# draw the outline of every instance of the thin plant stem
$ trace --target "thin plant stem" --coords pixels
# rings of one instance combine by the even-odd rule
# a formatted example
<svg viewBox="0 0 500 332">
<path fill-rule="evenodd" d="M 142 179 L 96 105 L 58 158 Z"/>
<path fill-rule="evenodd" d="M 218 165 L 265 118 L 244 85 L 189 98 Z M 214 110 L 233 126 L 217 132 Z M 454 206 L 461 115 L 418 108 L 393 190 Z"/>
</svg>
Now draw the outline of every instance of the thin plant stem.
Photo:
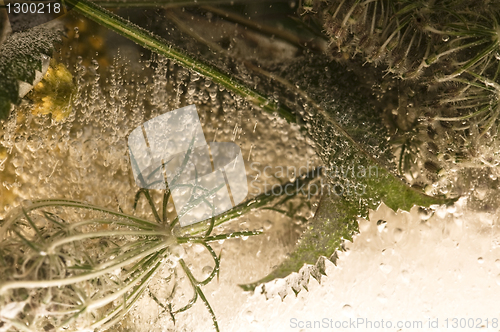
<svg viewBox="0 0 500 332">
<path fill-rule="evenodd" d="M 266 96 L 258 92 L 236 79 L 212 66 L 194 58 L 182 50 L 170 44 L 165 40 L 119 16 L 112 13 L 88 0 L 64 0 L 68 4 L 75 7 L 72 8 L 92 20 L 110 29 L 127 38 L 148 49 L 174 61 L 185 68 L 192 70 L 222 86 L 256 105 L 266 112 L 273 113 L 277 113 L 289 122 L 296 123 L 296 115 L 289 109 L 284 106 L 278 104 Z"/>
<path fill-rule="evenodd" d="M 104 212 L 114 216 L 123 217 L 135 222 L 141 225 L 148 226 L 154 228 L 158 228 L 158 224 L 138 217 L 132 216 L 122 213 L 117 212 L 109 209 L 73 200 L 55 199 L 47 199 L 43 200 L 37 200 L 32 202 L 32 204 L 24 208 L 26 212 L 43 207 L 55 206 L 58 207 L 70 207 L 87 209 L 95 211 Z M 6 229 L 21 215 L 14 215 L 9 218 L 5 222 L 0 229 L 0 236 L 5 233 Z"/>
<path fill-rule="evenodd" d="M 135 257 L 132 258 L 113 265 L 105 269 L 68 278 L 51 280 L 11 281 L 3 283 L 0 287 L 0 294 L 9 289 L 18 288 L 39 288 L 58 287 L 77 283 L 92 279 L 113 271 L 120 267 L 125 266 L 141 258 L 149 255 L 167 247 L 173 243 L 165 241 L 148 250 L 145 251 Z"/>
<path fill-rule="evenodd" d="M 195 242 L 197 243 L 201 243 L 200 241 L 208 242 L 233 238 L 237 238 L 241 237 L 252 236 L 262 234 L 262 231 L 243 231 L 241 232 L 235 232 L 228 234 L 223 234 L 205 237 L 181 237 L 177 238 L 177 242 L 180 243 L 191 243 Z"/>
<path fill-rule="evenodd" d="M 85 233 L 66 237 L 52 243 L 48 246 L 47 251 L 52 252 L 55 248 L 64 244 L 76 241 L 80 241 L 84 239 L 88 239 L 100 237 L 108 237 L 131 236 L 169 236 L 169 233 L 163 233 L 163 234 L 159 231 L 131 231 L 118 230 L 114 231 L 102 231 L 91 233 Z"/>
<path fill-rule="evenodd" d="M 210 314 L 214 325 L 215 330 L 218 332 L 220 331 L 219 329 L 217 320 L 214 312 L 200 287 L 200 283 L 196 280 L 187 266 L 183 259 L 180 259 L 179 262 L 181 265 L 184 271 L 188 277 L 194 289 L 194 290 L 200 297 L 204 303 Z"/>
<path fill-rule="evenodd" d="M 161 261 L 162 257 L 160 256 L 155 258 L 154 263 L 150 265 L 150 267 L 142 272 L 139 276 L 129 282 L 128 285 L 122 288 L 117 292 L 113 293 L 98 300 L 94 300 L 86 306 L 90 309 L 102 307 L 124 295 L 131 289 L 136 286 L 137 281 L 138 282 L 151 272 L 156 265 Z"/>
<path fill-rule="evenodd" d="M 293 45 L 303 48 L 309 47 L 310 48 L 317 51 L 326 51 L 327 47 L 327 39 L 322 35 L 316 35 L 318 38 L 312 39 L 309 35 L 307 39 L 303 36 L 299 35 L 305 31 L 311 31 L 303 29 L 297 33 L 290 32 L 285 29 L 280 29 L 276 27 L 253 21 L 245 17 L 217 7 L 207 5 L 201 7 L 210 12 L 218 15 L 222 18 L 226 20 L 237 24 L 241 24 L 243 27 L 251 29 L 260 33 L 270 36 L 274 36 Z"/>
<path fill-rule="evenodd" d="M 216 217 L 214 223 L 214 227 L 238 217 L 246 213 L 266 205 L 280 197 L 284 196 L 287 191 L 286 188 L 291 188 L 288 192 L 289 194 L 294 195 L 298 194 L 297 188 L 300 188 L 321 175 L 320 169 L 309 172 L 303 179 L 299 179 L 285 183 L 281 187 L 282 195 L 277 196 L 269 192 L 263 193 L 252 199 L 243 202 L 239 204 L 232 209 Z M 191 235 L 191 236 L 205 232 L 211 226 L 204 223 L 199 223 L 187 227 L 186 235 Z M 179 219 L 176 218 L 172 224 Z"/>
<path fill-rule="evenodd" d="M 170 196 L 171 193 L 169 189 L 168 189 L 164 191 L 162 209 L 162 214 L 163 224 L 167 224 L 167 207 Z"/>
<path fill-rule="evenodd" d="M 111 314 L 105 317 L 101 320 L 95 323 L 90 327 L 95 328 L 100 328 L 101 330 L 105 330 L 115 324 L 131 309 L 133 304 L 138 300 L 148 285 L 150 280 L 154 276 L 156 271 L 162 266 L 161 261 L 157 262 L 153 269 L 146 275 L 144 279 L 140 284 L 128 298 L 128 299 L 133 298 L 129 301 L 124 301 L 122 310 L 120 306 L 113 310 Z M 119 315 L 110 321 L 104 322 L 105 320 L 117 315 Z M 163 255 L 165 249 L 158 254 Z"/>
</svg>

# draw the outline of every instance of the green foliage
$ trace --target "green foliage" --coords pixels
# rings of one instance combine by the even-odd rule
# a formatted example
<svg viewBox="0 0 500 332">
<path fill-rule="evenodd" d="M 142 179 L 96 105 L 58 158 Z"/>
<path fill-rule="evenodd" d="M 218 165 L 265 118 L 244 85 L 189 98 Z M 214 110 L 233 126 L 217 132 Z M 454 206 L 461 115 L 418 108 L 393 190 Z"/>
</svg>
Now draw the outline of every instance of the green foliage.
<svg viewBox="0 0 500 332">
<path fill-rule="evenodd" d="M 499 101 L 500 91 L 498 82 L 500 70 L 500 6 L 498 2 L 466 0 L 427 1 L 387 0 L 365 1 L 349 0 L 343 1 L 337 0 L 321 1 L 316 2 L 318 9 L 314 19 L 323 26 L 331 42 L 330 53 L 336 58 L 355 58 L 361 61 L 351 61 L 349 65 L 359 66 L 359 62 L 375 65 L 387 72 L 381 85 L 391 86 L 401 92 L 398 109 L 406 112 L 411 104 L 414 121 L 409 128 L 399 127 L 398 140 L 404 140 L 401 150 L 402 169 L 410 169 L 408 160 L 423 157 L 409 154 L 419 148 L 410 144 L 415 131 L 424 132 L 428 130 L 444 135 L 458 138 L 437 146 L 438 153 L 457 153 L 468 157 L 460 160 L 483 165 L 482 159 L 472 152 L 477 146 L 486 146 L 494 148 L 499 126 Z M 487 156 L 490 161 L 499 157 Z"/>
<path fill-rule="evenodd" d="M 189 309 L 199 297 L 205 303 L 213 318 L 215 328 L 218 332 L 216 318 L 200 287 L 207 284 L 219 273 L 219 259 L 208 242 L 219 240 L 261 234 L 257 231 L 236 232 L 211 236 L 216 218 L 211 219 L 209 229 L 202 235 L 175 236 L 169 224 L 153 222 L 131 215 L 76 201 L 62 200 L 45 200 L 34 202 L 13 212 L 0 228 L 0 266 L 3 272 L 0 278 L 0 307 L 12 309 L 11 315 L 1 318 L 7 327 L 28 331 L 38 331 L 51 328 L 79 330 L 92 329 L 107 329 L 120 320 L 140 297 L 157 271 L 167 263 L 175 265 L 177 260 L 190 281 L 194 291 L 194 298 L 181 308 L 173 308 L 171 303 L 167 303 L 172 319 L 178 313 Z M 204 246 L 212 256 L 215 266 L 207 278 L 201 281 L 196 280 L 183 260 L 180 247 L 184 243 L 198 243 Z M 151 204 L 149 192 L 142 190 L 145 194 Z M 151 205 L 155 215 L 158 216 L 155 205 Z"/>
<path fill-rule="evenodd" d="M 24 31 L 11 34 L 1 46 L 0 53 L 0 120 L 6 119 L 9 115 L 12 104 L 18 104 L 20 101 L 18 80 L 32 84 L 35 79 L 36 75 L 35 71 L 42 71 L 42 55 L 50 56 L 53 51 L 53 44 L 61 39 L 62 29 L 60 25 L 55 23 L 49 23 Z"/>
<path fill-rule="evenodd" d="M 340 249 L 344 239 L 352 240 L 352 236 L 357 232 L 357 217 L 368 217 L 369 209 L 376 209 L 381 202 L 393 209 L 410 210 L 414 205 L 428 207 L 434 204 L 445 204 L 453 202 L 453 199 L 425 195 L 423 191 L 411 187 L 396 176 L 395 166 L 387 140 L 389 134 L 382 124 L 381 116 L 373 108 L 369 96 L 363 88 L 359 78 L 322 56 L 317 56 L 313 59 L 299 61 L 283 70 L 283 75 L 303 88 L 300 94 L 308 96 L 307 103 L 311 108 L 309 113 L 306 117 L 310 136 L 314 140 L 317 152 L 326 166 L 325 177 L 327 183 L 324 189 L 322 200 L 315 216 L 294 250 L 286 260 L 267 276 L 259 281 L 242 287 L 247 290 L 251 290 L 261 283 L 288 276 L 291 272 L 297 272 L 306 264 L 315 265 L 313 276 L 320 278 L 322 257 L 333 258 L 336 250 Z M 303 75 L 300 68 L 307 68 L 309 75 Z M 335 82 L 343 82 L 333 89 Z"/>
<path fill-rule="evenodd" d="M 484 71 L 489 65 L 493 65 L 499 42 L 498 29 L 498 2 L 487 5 L 481 1 L 447 0 L 438 2 L 423 0 L 415 1 L 399 0 L 351 1 L 328 1 L 320 15 L 332 43 L 332 51 L 352 54 L 361 54 L 368 63 L 387 65 L 388 71 L 406 79 L 426 76 L 427 81 L 438 74 L 440 81 L 448 79 L 471 69 L 478 73 Z M 437 69 L 436 64 L 442 65 Z"/>
<path fill-rule="evenodd" d="M 6 220 L 0 221 L 0 287 L 0 308 L 10 308 L 10 315 L 1 318 L 5 327 L 29 332 L 59 328 L 76 331 L 90 329 L 106 330 L 122 319 L 146 290 L 152 278 L 160 271 L 165 269 L 171 274 L 168 278 L 173 284 L 170 296 L 162 301 L 149 289 L 149 294 L 154 301 L 169 314 L 175 324 L 177 314 L 189 310 L 200 298 L 212 317 L 214 329 L 219 332 L 216 316 L 201 288 L 211 282 L 219 274 L 220 256 L 212 249 L 211 242 L 229 239 L 259 235 L 261 231 L 245 231 L 211 235 L 217 226 L 252 210 L 273 204 L 273 208 L 278 208 L 299 193 L 295 188 L 314 180 L 317 175 L 283 184 L 283 188 L 292 187 L 291 196 L 276 196 L 270 193 L 264 193 L 251 200 L 243 202 L 225 213 L 189 227 L 180 228 L 177 218 L 168 221 L 167 206 L 170 196 L 170 190 L 164 191 L 160 209 L 155 207 L 150 190 L 140 189 L 135 196 L 134 212 L 141 197 L 146 199 L 155 221 L 150 221 L 135 215 L 71 200 L 44 200 L 29 202 L 11 212 Z M 198 280 L 184 261 L 184 244 L 199 244 L 207 250 L 213 262 L 213 268 L 203 280 Z M 192 287 L 193 297 L 184 304 L 178 295 L 178 274 L 184 274 Z"/>
</svg>

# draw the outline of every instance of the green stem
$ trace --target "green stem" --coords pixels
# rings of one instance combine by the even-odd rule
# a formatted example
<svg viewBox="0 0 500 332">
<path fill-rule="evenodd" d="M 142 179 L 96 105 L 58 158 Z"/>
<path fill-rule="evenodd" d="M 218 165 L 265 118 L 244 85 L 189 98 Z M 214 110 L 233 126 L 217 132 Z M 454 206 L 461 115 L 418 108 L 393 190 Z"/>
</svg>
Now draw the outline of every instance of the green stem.
<svg viewBox="0 0 500 332">
<path fill-rule="evenodd" d="M 296 30 L 296 33 L 289 31 L 285 29 L 255 21 L 225 9 L 208 5 L 201 7 L 204 9 L 219 16 L 225 20 L 238 24 L 240 24 L 244 27 L 255 31 L 261 34 L 265 34 L 271 38 L 276 37 L 293 45 L 303 48 L 307 48 L 307 44 L 311 48 L 317 51 L 325 52 L 327 47 L 327 40 L 324 35 L 315 35 L 313 38 L 309 33 L 311 31 L 304 28 Z"/>
<path fill-rule="evenodd" d="M 170 241 L 165 241 L 148 250 L 143 252 L 139 255 L 108 267 L 104 269 L 62 279 L 46 280 L 14 281 L 9 281 L 0 285 L 0 294 L 1 294 L 10 289 L 21 288 L 27 288 L 32 289 L 37 288 L 60 287 L 85 281 L 99 277 L 105 274 L 132 263 L 139 259 L 155 253 L 169 246 L 174 242 Z"/>
<path fill-rule="evenodd" d="M 288 182 L 280 186 L 281 195 L 276 195 L 272 193 L 272 191 L 261 194 L 252 199 L 244 201 L 228 211 L 215 218 L 214 227 L 243 215 L 246 213 L 264 206 L 270 203 L 280 197 L 287 195 L 294 196 L 300 193 L 300 188 L 302 188 L 310 182 L 321 175 L 321 169 L 316 169 L 306 174 L 305 178 L 298 178 L 297 180 Z M 187 237 L 196 235 L 206 231 L 211 226 L 206 223 L 198 223 L 190 226 L 184 233 Z"/>
<path fill-rule="evenodd" d="M 162 265 L 161 261 L 157 261 L 153 269 L 148 272 L 148 273 L 135 290 L 128 296 L 126 301 L 121 305 L 117 307 L 110 313 L 97 322 L 92 325 L 91 328 L 105 330 L 117 323 L 132 307 L 135 302 L 140 298 L 140 296 L 149 284 L 149 282 L 155 274 L 156 272 Z M 165 253 L 165 249 L 164 249 L 157 253 L 157 257 L 161 256 Z"/>
<path fill-rule="evenodd" d="M 147 268 L 125 286 L 118 291 L 110 294 L 102 298 L 92 301 L 86 305 L 89 310 L 102 307 L 111 303 L 117 299 L 127 294 L 128 291 L 135 287 L 139 283 L 144 280 L 148 280 L 151 273 L 158 264 L 161 264 L 162 255 L 158 255 L 155 258 L 154 263 L 149 265 L 149 267 Z"/>
<path fill-rule="evenodd" d="M 192 70 L 208 78 L 236 94 L 241 96 L 258 106 L 269 113 L 277 113 L 289 122 L 296 122 L 296 118 L 292 111 L 287 108 L 279 105 L 267 97 L 252 89 L 243 83 L 222 72 L 213 66 L 202 62 L 190 56 L 183 51 L 170 44 L 165 40 L 119 16 L 114 14 L 95 4 L 87 0 L 65 0 L 65 2 L 75 10 L 92 20 L 110 29 L 127 38 L 148 49 L 174 61 L 185 68 Z"/>
<path fill-rule="evenodd" d="M 204 303 L 211 316 L 216 332 L 217 332 L 221 331 L 219 329 L 217 320 L 214 312 L 204 294 L 200 287 L 200 283 L 198 283 L 187 266 L 183 259 L 180 259 L 179 262 L 181 265 L 184 271 L 188 277 L 194 289 L 195 293 L 197 293 Z"/>
<path fill-rule="evenodd" d="M 234 238 L 245 237 L 257 235 L 259 235 L 263 233 L 262 231 L 257 230 L 255 231 L 249 231 L 235 232 L 228 234 L 223 234 L 205 237 L 204 238 L 196 237 L 178 237 L 177 239 L 177 243 L 191 243 L 195 242 L 204 244 L 205 242 L 209 242 Z"/>
<path fill-rule="evenodd" d="M 76 235 L 66 237 L 53 242 L 47 247 L 47 251 L 52 254 L 55 248 L 64 244 L 72 242 L 80 241 L 84 239 L 88 239 L 102 237 L 110 237 L 133 236 L 154 236 L 158 237 L 163 235 L 167 237 L 171 234 L 167 233 L 163 234 L 158 230 L 150 231 L 129 231 L 117 230 L 115 231 L 101 231 L 89 233 L 84 233 Z"/>
</svg>

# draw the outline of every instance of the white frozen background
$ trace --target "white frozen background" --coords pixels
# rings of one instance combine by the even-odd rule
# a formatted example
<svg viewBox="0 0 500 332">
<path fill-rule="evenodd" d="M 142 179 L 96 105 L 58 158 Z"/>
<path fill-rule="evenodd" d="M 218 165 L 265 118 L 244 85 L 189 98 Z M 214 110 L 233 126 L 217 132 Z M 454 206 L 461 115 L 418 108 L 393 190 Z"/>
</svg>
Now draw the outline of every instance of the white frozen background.
<svg viewBox="0 0 500 332">
<path fill-rule="evenodd" d="M 491 325 L 495 318 L 500 322 L 500 308 L 497 303 L 500 296 L 500 226 L 496 214 L 466 211 L 467 198 L 459 200 L 453 207 L 437 206 L 434 213 L 424 213 L 415 207 L 409 212 L 401 211 L 395 212 L 382 204 L 377 211 L 370 211 L 369 220 L 360 219 L 360 234 L 355 237 L 353 243 L 346 243 L 347 251 L 339 254 L 336 266 L 328 261 L 326 270 L 327 276 L 322 278 L 321 284 L 311 277 L 307 291 L 300 292 L 297 297 L 290 290 L 283 300 L 277 293 L 287 287 L 285 280 L 278 280 L 266 285 L 268 292 L 276 294 L 269 299 L 257 290 L 253 294 L 242 291 L 236 284 L 250 281 L 247 275 L 253 272 L 253 266 L 247 267 L 237 261 L 245 260 L 249 253 L 243 241 L 233 242 L 229 250 L 242 249 L 239 255 L 226 255 L 221 264 L 221 280 L 204 288 L 217 315 L 221 331 L 469 331 L 473 330 L 500 331 L 500 325 Z M 143 331 L 209 331 L 211 322 L 206 310 L 201 303 L 181 317 L 176 327 L 155 327 L 147 323 L 158 322 L 156 305 L 144 297 L 132 315 L 143 320 Z M 338 323 L 361 320 L 371 320 L 373 328 L 361 323 L 354 328 L 299 328 L 300 324 L 306 327 L 307 321 L 324 321 Z M 424 328 L 404 328 L 412 325 L 420 320 Z M 429 321 L 438 322 L 438 328 L 429 328 Z M 396 328 L 396 324 L 412 324 L 400 329 Z M 265 265 L 272 258 L 266 257 L 260 263 Z M 385 328 L 375 328 L 383 319 Z M 454 318 L 458 319 L 458 328 L 454 328 Z M 392 323 L 393 328 L 387 328 L 387 320 Z M 387 221 L 378 225 L 379 220 Z"/>
</svg>

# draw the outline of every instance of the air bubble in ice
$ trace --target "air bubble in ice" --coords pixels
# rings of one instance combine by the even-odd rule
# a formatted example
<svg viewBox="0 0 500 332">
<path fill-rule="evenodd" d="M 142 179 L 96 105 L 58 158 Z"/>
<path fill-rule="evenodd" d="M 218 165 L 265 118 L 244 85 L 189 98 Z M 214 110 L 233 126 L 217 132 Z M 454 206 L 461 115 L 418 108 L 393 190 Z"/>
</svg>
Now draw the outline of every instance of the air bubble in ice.
<svg viewBox="0 0 500 332">
<path fill-rule="evenodd" d="M 179 244 L 170 246 L 169 250 L 171 254 L 171 259 L 174 260 L 179 260 L 185 256 L 185 251 L 182 245 L 177 245 Z"/>
<path fill-rule="evenodd" d="M 213 267 L 206 265 L 208 266 L 203 267 L 202 272 L 202 273 L 204 276 L 204 278 L 208 277 L 212 272 L 213 271 Z"/>
<path fill-rule="evenodd" d="M 385 274 L 389 274 L 392 270 L 392 266 L 390 265 L 386 265 L 388 264 L 381 263 L 379 267 L 381 271 Z"/>
<path fill-rule="evenodd" d="M 354 314 L 352 306 L 348 304 L 345 304 L 342 308 L 342 313 L 347 317 L 354 317 Z"/>
</svg>

